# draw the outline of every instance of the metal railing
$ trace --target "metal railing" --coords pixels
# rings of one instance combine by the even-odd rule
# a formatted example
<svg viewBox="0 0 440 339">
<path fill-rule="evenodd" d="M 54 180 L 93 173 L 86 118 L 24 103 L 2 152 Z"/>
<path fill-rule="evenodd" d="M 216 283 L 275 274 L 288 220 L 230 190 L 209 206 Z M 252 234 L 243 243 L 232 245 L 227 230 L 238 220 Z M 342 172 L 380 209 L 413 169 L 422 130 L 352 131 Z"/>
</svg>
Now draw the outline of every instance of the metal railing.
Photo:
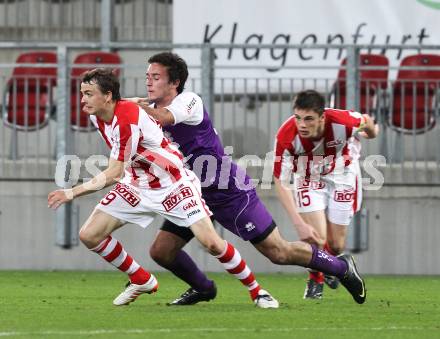
<svg viewBox="0 0 440 339">
<path fill-rule="evenodd" d="M 261 157 L 271 150 L 276 131 L 285 119 L 291 115 L 291 103 L 295 93 L 307 88 L 316 88 L 326 95 L 328 106 L 338 108 L 357 108 L 361 111 L 375 116 L 383 131 L 377 141 L 367 144 L 365 153 L 385 155 L 389 165 L 398 164 L 417 169 L 422 161 L 424 169 L 439 163 L 439 154 L 434 147 L 439 141 L 438 123 L 439 109 L 439 82 L 429 81 L 421 92 L 415 86 L 397 91 L 402 84 L 389 80 L 379 86 L 373 80 L 363 79 L 367 87 L 373 86 L 377 91 L 363 91 L 359 78 L 360 67 L 355 63 L 354 70 L 349 59 L 358 57 L 360 47 L 355 48 L 355 53 L 349 54 L 343 87 L 339 86 L 340 80 L 334 78 L 270 78 L 251 78 L 215 77 L 214 48 L 230 48 L 230 46 L 202 45 L 159 45 L 153 46 L 155 50 L 166 49 L 173 47 L 199 49 L 200 63 L 191 65 L 190 76 L 186 88 L 200 94 L 209 110 L 225 146 L 234 146 L 234 156 L 239 157 L 248 154 L 254 154 Z M 57 78 L 51 88 L 43 93 L 35 93 L 35 87 L 29 87 L 29 81 L 49 81 L 27 78 L 22 85 L 21 92 L 17 92 L 18 79 L 6 74 L 0 77 L 2 115 L 0 160 L 1 178 L 16 177 L 40 179 L 53 177 L 53 170 L 33 170 L 28 166 L 31 162 L 53 168 L 53 160 L 65 154 L 76 154 L 83 158 L 90 154 L 107 154 L 96 135 L 92 133 L 81 132 L 70 123 L 72 114 L 79 115 L 79 104 L 71 105 L 71 89 L 72 53 L 80 47 L 92 49 L 100 44 L 77 45 L 71 44 L 57 47 L 58 64 L 25 65 L 29 67 L 58 67 Z M 136 96 L 145 95 L 144 75 L 145 64 L 133 65 L 126 61 L 118 67 L 122 68 L 121 81 L 121 91 L 124 96 Z M 134 48 L 134 44 L 113 43 L 113 47 L 118 47 L 120 53 Z M 0 65 L 0 70 L 12 72 L 15 63 Z M 409 102 L 405 97 L 405 90 L 411 94 L 415 103 L 408 109 Z M 33 119 L 31 125 L 28 117 L 31 112 L 43 115 L 40 119 Z M 431 176 L 427 183 L 440 183 L 438 178 Z M 334 65 L 334 75 L 340 70 L 340 65 Z M 19 100 L 24 107 L 17 109 Z M 136 49 L 144 48 L 136 43 Z M 349 51 L 354 46 L 346 46 Z M 287 47 L 294 48 L 300 47 L 293 45 Z M 44 91 L 37 86 L 37 91 Z M 315 68 L 309 67 L 311 73 Z M 80 96 L 76 93 L 76 101 Z"/>
<path fill-rule="evenodd" d="M 9 0 L 0 2 L 0 41 L 6 41 L 137 41 L 171 41 L 172 0 L 24 0 Z"/>
<path fill-rule="evenodd" d="M 99 43 L 76 44 L 18 43 L 0 43 L 0 49 L 16 48 L 20 50 L 40 48 L 57 50 L 57 65 L 45 65 L 57 67 L 56 87 L 52 101 L 49 105 L 50 118 L 45 127 L 31 131 L 21 130 L 13 124 L 19 119 L 17 108 L 12 105 L 12 114 L 8 117 L 7 112 L 11 113 L 11 107 L 8 102 L 18 101 L 14 93 L 14 82 L 10 83 L 11 75 L 16 63 L 0 64 L 0 69 L 4 75 L 0 77 L 0 88 L 2 95 L 2 115 L 4 123 L 0 124 L 0 180 L 53 180 L 57 160 L 67 155 L 80 155 L 81 169 L 85 168 L 85 158 L 90 154 L 108 154 L 96 133 L 83 132 L 71 128 L 71 76 L 73 53 L 79 50 L 94 50 L 104 48 L 117 49 L 122 57 L 121 91 L 123 96 L 145 95 L 144 80 L 145 64 L 134 65 L 123 57 L 125 51 L 145 53 L 176 48 L 183 49 L 197 49 L 201 58 L 190 66 L 191 77 L 186 88 L 201 94 L 225 146 L 233 146 L 235 159 L 250 153 L 262 158 L 271 150 L 277 129 L 291 114 L 291 100 L 300 89 L 314 88 L 326 93 L 330 105 L 332 95 L 337 97 L 335 102 L 341 99 L 334 90 L 336 77 L 326 78 L 300 77 L 284 78 L 230 78 L 215 76 L 216 67 L 213 53 L 216 48 L 273 48 L 273 45 L 184 45 L 112 42 L 106 45 Z M 395 92 L 393 80 L 389 80 L 388 103 L 378 107 L 377 116 L 383 132 L 379 138 L 365 144 L 364 154 L 383 154 L 388 162 L 378 169 L 384 173 L 386 184 L 440 185 L 439 153 L 436 147 L 440 140 L 440 130 L 437 124 L 423 134 L 412 133 L 390 128 L 392 106 L 391 99 Z M 358 109 L 362 103 L 359 74 L 360 68 L 357 62 L 360 51 L 371 46 L 350 46 L 341 46 L 347 50 L 346 82 L 345 89 L 347 107 Z M 72 206 L 68 204 L 57 211 L 57 243 L 62 246 L 71 246 L 71 224 Z M 333 46 L 321 45 L 304 46 L 300 45 L 278 46 L 278 48 L 302 49 L 337 48 Z M 438 120 L 438 100 L 432 100 L 432 113 L 434 120 Z M 65 188 L 74 183 L 66 172 L 62 181 Z M 17 141 L 15 159 L 11 154 L 11 145 Z M 440 46 L 423 46 L 424 49 L 440 51 Z M 31 90 L 25 85 L 23 95 L 29 97 Z M 409 49 L 417 49 L 421 46 L 403 46 Z M 334 65 L 335 76 L 340 66 Z M 83 173 L 83 176 L 90 177 L 90 173 Z M 32 68 L 40 65 L 25 65 Z M 308 70 L 302 67 L 303 74 Z"/>
</svg>

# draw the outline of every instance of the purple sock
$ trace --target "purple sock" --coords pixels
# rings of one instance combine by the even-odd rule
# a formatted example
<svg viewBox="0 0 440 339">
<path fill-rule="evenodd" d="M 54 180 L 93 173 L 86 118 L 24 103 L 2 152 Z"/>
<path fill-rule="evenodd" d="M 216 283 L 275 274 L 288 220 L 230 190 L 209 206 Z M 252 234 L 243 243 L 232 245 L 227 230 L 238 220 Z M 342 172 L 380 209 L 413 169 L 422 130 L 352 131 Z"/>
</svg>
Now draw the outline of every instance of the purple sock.
<svg viewBox="0 0 440 339">
<path fill-rule="evenodd" d="M 308 267 L 322 272 L 326 274 L 335 276 L 341 279 L 345 274 L 347 270 L 347 266 L 346 262 L 336 257 L 331 255 L 324 251 L 320 249 L 318 249 L 316 245 L 311 245 L 312 249 L 312 258 L 308 266 Z"/>
<path fill-rule="evenodd" d="M 211 290 L 214 285 L 213 281 L 208 279 L 204 273 L 200 271 L 196 264 L 188 254 L 184 251 L 180 250 L 176 256 L 174 261 L 170 265 L 162 266 L 172 272 L 176 276 L 185 282 L 198 291 L 204 291 Z"/>
</svg>

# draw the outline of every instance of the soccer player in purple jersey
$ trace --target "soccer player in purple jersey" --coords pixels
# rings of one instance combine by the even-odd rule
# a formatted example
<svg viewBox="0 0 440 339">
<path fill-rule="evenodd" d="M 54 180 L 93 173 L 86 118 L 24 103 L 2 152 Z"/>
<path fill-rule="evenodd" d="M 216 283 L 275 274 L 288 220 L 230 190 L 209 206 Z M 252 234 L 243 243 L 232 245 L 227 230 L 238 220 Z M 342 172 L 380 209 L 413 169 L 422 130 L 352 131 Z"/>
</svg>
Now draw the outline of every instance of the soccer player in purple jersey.
<svg viewBox="0 0 440 339">
<path fill-rule="evenodd" d="M 282 238 L 273 219 L 257 195 L 255 189 L 242 190 L 237 187 L 236 181 L 240 178 L 245 178 L 245 185 L 251 179 L 233 162 L 225 156 L 224 149 L 199 96 L 192 92 L 182 92 L 188 76 L 188 70 L 185 61 L 177 55 L 169 52 L 155 54 L 148 60 L 149 66 L 146 74 L 147 98 L 131 98 L 162 124 L 164 131 L 168 132 L 173 141 L 179 144 L 180 149 L 187 159 L 187 163 L 191 169 L 199 157 L 203 159 L 217 160 L 215 171 L 194 171 L 201 176 L 203 197 L 213 213 L 213 217 L 225 228 L 244 240 L 252 243 L 255 248 L 274 263 L 281 265 L 297 265 L 318 270 L 338 277 L 357 303 L 364 303 L 366 296 L 365 285 L 357 270 L 352 257 L 348 255 L 335 257 L 303 241 L 289 242 Z M 159 264 L 190 285 L 189 289 L 168 305 L 189 305 L 214 299 L 217 293 L 215 283 L 207 278 L 182 248 L 194 237 L 190 230 L 165 221 L 158 233 L 150 249 L 150 255 Z M 317 235 L 310 232 L 308 240 L 313 240 Z"/>
</svg>

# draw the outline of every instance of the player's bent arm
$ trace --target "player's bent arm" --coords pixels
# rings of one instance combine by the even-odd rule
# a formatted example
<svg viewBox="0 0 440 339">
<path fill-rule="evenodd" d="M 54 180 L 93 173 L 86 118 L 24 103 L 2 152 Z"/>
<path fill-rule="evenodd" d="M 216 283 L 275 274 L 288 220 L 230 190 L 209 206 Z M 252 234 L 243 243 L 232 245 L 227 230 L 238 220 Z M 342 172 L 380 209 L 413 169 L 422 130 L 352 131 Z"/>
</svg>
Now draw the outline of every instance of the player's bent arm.
<svg viewBox="0 0 440 339">
<path fill-rule="evenodd" d="M 75 198 L 79 196 L 85 195 L 102 189 L 118 181 L 122 177 L 124 170 L 124 163 L 120 161 L 110 158 L 108 168 L 99 174 L 89 181 L 75 187 L 71 189 L 60 189 L 49 193 L 48 198 L 48 207 L 53 209 L 57 209 L 61 205 L 67 202 L 71 201 Z"/>
<path fill-rule="evenodd" d="M 274 180 L 277 193 L 278 197 L 289 216 L 297 231 L 300 240 L 310 243 L 318 244 L 321 243 L 320 237 L 316 230 L 309 224 L 305 222 L 297 210 L 295 201 L 291 191 L 285 187 L 283 185 L 281 181 L 275 177 Z"/>
<path fill-rule="evenodd" d="M 162 126 L 173 125 L 175 121 L 175 119 L 172 113 L 166 108 L 154 108 L 150 107 L 148 103 L 144 102 L 141 102 L 137 104 L 143 109 L 151 116 L 158 121 Z"/>
<path fill-rule="evenodd" d="M 138 105 L 144 110 L 151 116 L 158 121 L 163 126 L 172 125 L 175 123 L 175 119 L 173 115 L 168 109 L 164 108 L 154 108 L 150 106 L 150 102 L 147 98 L 133 97 L 131 98 L 124 98 L 124 100 L 130 101 L 135 103 Z"/>
<path fill-rule="evenodd" d="M 305 223 L 296 208 L 296 204 L 292 192 L 284 186 L 281 180 L 275 177 L 274 178 L 275 187 L 277 195 L 284 208 L 288 214 L 293 224 L 297 227 L 301 228 Z"/>
<path fill-rule="evenodd" d="M 362 114 L 362 118 L 363 120 L 361 125 L 362 125 L 360 133 L 364 138 L 370 139 L 374 138 L 378 135 L 379 131 L 379 126 L 376 124 L 371 116 L 367 114 Z"/>
</svg>

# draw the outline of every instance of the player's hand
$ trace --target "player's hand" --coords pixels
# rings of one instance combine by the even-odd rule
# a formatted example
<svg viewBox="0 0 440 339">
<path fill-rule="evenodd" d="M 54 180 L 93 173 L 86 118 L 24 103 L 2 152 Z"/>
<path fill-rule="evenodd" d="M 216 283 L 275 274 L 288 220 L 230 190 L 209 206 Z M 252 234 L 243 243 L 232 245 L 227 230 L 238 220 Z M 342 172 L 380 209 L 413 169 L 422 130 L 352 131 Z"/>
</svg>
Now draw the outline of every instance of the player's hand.
<svg viewBox="0 0 440 339">
<path fill-rule="evenodd" d="M 361 131 L 360 133 L 359 131 L 359 135 L 364 138 L 367 139 L 371 139 L 365 131 Z M 376 135 L 380 132 L 380 129 L 378 124 L 375 124 L 374 127 L 374 131 Z"/>
<path fill-rule="evenodd" d="M 59 190 L 56 190 L 48 194 L 48 207 L 55 210 L 61 205 L 72 200 L 73 200 L 73 194 L 71 189 L 63 189 Z"/>
<path fill-rule="evenodd" d="M 297 229 L 300 240 L 311 244 L 316 244 L 320 245 L 323 244 L 323 241 L 318 233 L 310 224 L 305 223 L 303 224 L 298 226 Z"/>
</svg>

